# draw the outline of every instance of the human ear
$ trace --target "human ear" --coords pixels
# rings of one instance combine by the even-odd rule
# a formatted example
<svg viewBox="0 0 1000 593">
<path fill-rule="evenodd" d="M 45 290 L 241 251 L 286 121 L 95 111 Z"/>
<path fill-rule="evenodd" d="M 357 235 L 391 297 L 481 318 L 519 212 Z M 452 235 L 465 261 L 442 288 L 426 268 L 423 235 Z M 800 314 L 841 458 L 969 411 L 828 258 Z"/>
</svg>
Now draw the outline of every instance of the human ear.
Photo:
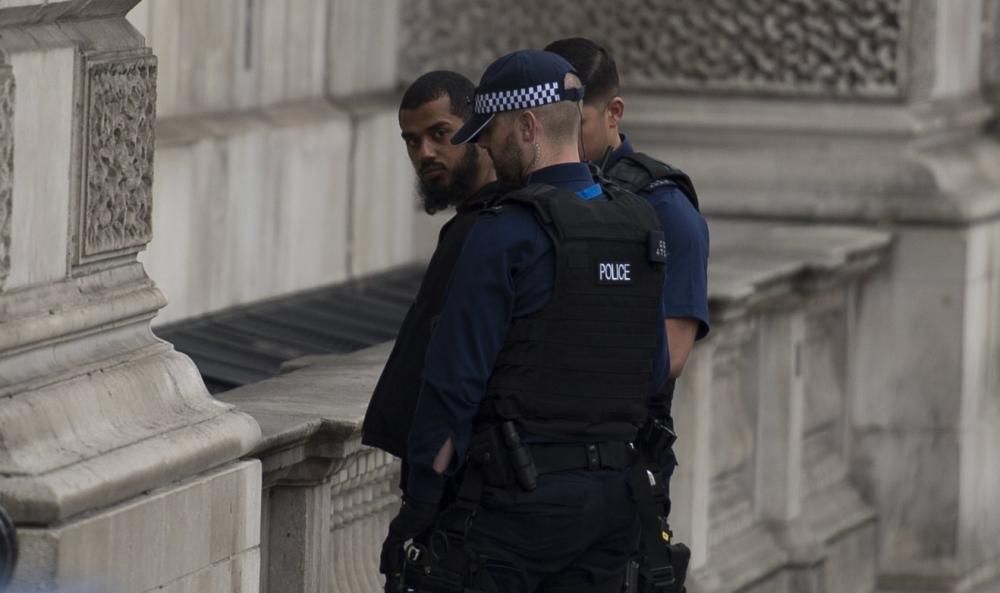
<svg viewBox="0 0 1000 593">
<path fill-rule="evenodd" d="M 526 143 L 534 143 L 536 139 L 537 127 L 537 119 L 533 113 L 529 111 L 521 112 L 518 122 L 518 128 L 522 141 Z"/>
<path fill-rule="evenodd" d="M 623 118 L 625 105 L 624 106 L 624 101 L 620 96 L 616 96 L 609 100 L 606 106 L 606 122 L 609 128 L 617 128 Z"/>
</svg>

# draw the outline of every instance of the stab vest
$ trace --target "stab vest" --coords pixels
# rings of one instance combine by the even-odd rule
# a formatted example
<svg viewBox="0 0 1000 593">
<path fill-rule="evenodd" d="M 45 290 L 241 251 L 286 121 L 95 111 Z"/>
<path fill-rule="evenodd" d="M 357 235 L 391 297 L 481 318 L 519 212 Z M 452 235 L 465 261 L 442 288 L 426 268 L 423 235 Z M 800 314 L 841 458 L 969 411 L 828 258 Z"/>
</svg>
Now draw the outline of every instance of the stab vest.
<svg viewBox="0 0 1000 593">
<path fill-rule="evenodd" d="M 609 180 L 634 193 L 646 192 L 662 185 L 671 184 L 676 186 L 684 193 L 695 209 L 699 211 L 699 204 L 697 194 L 692 181 L 688 175 L 682 171 L 642 153 L 631 153 L 625 155 L 609 166 L 603 171 L 603 175 Z"/>
<path fill-rule="evenodd" d="M 698 196 L 693 183 L 688 175 L 681 170 L 643 153 L 633 152 L 623 156 L 602 171 L 602 175 L 610 181 L 629 191 L 636 193 L 646 193 L 660 186 L 671 185 L 678 187 L 695 209 L 699 210 Z M 651 401 L 651 414 L 673 427 L 673 423 L 670 413 L 675 385 L 675 379 L 669 377 Z"/>
<path fill-rule="evenodd" d="M 647 415 L 647 401 L 653 390 L 654 357 L 656 352 L 666 246 L 653 209 L 645 200 L 617 187 L 604 187 L 608 200 L 583 200 L 571 192 L 536 183 L 501 198 L 502 207 L 528 207 L 552 240 L 556 264 L 556 276 L 551 300 L 542 310 L 513 322 L 487 385 L 483 420 L 517 420 L 529 433 L 564 440 L 632 440 Z"/>
</svg>

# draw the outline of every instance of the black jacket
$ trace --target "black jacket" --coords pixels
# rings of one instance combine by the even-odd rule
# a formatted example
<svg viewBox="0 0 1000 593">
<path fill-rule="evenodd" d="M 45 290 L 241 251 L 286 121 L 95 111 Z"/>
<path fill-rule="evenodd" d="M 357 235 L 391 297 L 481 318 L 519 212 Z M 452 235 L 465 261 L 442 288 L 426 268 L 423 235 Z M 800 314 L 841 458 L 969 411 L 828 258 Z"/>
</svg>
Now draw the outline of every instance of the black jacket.
<svg viewBox="0 0 1000 593">
<path fill-rule="evenodd" d="M 428 266 L 415 301 L 405 317 L 392 350 L 375 389 L 365 417 L 362 432 L 362 443 L 382 449 L 400 458 L 405 458 L 409 431 L 421 386 L 425 358 L 433 327 L 444 304 L 450 279 L 467 234 L 483 209 L 494 199 L 503 193 L 497 182 L 486 185 L 456 208 L 458 213 L 441 228 L 437 246 Z"/>
</svg>

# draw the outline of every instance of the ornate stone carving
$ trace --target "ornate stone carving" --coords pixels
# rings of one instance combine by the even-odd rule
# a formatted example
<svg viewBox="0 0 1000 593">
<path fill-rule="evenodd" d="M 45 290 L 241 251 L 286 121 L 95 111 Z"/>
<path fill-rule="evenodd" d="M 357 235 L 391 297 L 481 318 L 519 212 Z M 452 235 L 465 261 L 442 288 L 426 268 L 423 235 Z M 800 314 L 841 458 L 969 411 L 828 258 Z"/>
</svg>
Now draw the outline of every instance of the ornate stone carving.
<svg viewBox="0 0 1000 593">
<path fill-rule="evenodd" d="M 81 234 L 82 256 L 87 257 L 142 247 L 152 238 L 151 198 L 154 142 L 156 59 L 151 55 L 135 57 L 90 62 L 87 74 L 87 111 L 85 143 L 85 173 L 83 211 Z"/>
<path fill-rule="evenodd" d="M 902 90 L 907 22 L 911 0 L 711 0 L 566 0 L 546 2 L 511 0 L 502 3 L 483 0 L 416 0 L 403 3 L 403 41 L 400 52 L 401 73 L 408 78 L 434 68 L 455 69 L 476 77 L 493 58 L 521 47 L 540 47 L 560 37 L 584 35 L 603 41 L 615 52 L 624 83 L 633 89 L 735 92 L 876 98 L 898 96 Z"/>
<path fill-rule="evenodd" d="M 13 191 L 13 151 L 14 147 L 13 128 L 14 79 L 8 67 L 0 71 L 0 289 L 10 269 L 11 222 Z"/>
</svg>

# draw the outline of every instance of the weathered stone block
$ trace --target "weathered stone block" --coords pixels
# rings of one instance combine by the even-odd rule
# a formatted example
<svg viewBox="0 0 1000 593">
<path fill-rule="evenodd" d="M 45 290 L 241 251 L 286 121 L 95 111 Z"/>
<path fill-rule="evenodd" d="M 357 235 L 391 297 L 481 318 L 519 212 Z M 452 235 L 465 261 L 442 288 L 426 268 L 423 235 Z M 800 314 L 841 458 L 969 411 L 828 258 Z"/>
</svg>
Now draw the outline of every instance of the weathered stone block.
<svg viewBox="0 0 1000 593">
<path fill-rule="evenodd" d="M 176 592 L 256 593 L 261 485 L 259 462 L 244 461 L 135 498 L 92 515 L 51 528 L 29 528 L 21 530 L 20 537 L 28 553 L 23 555 L 14 583 L 34 592 L 70 591 L 79 586 L 97 587 L 103 593 L 141 593 L 162 587 Z"/>
<path fill-rule="evenodd" d="M 351 275 L 360 275 L 386 269 L 412 260 L 413 240 L 413 220 L 419 215 L 414 196 L 412 167 L 406 155 L 404 146 L 398 137 L 398 124 L 395 110 L 385 110 L 358 116 L 355 129 L 357 134 L 353 165 L 353 187 L 351 196 Z"/>
<path fill-rule="evenodd" d="M 72 48 L 10 54 L 9 58 L 16 84 L 13 101 L 17 113 L 13 123 L 13 183 L 12 200 L 8 207 L 10 231 L 9 272 L 4 289 L 10 290 L 57 280 L 66 276 L 70 236 L 65 232 L 54 233 L 52 229 L 65 229 L 70 218 L 72 158 L 73 154 L 72 135 L 74 116 L 74 84 L 73 75 L 76 65 L 76 53 Z M 49 237 L 48 242 L 37 241 L 41 236 Z"/>
<path fill-rule="evenodd" d="M 154 212 L 155 235 L 144 260 L 170 302 L 156 322 L 163 323 L 210 312 L 234 305 L 333 283 L 346 278 L 348 261 L 350 153 L 352 132 L 349 117 L 322 101 L 273 108 L 225 118 L 175 118 L 162 123 L 154 191 L 165 207 Z M 207 253 L 215 254 L 211 257 L 194 256 Z"/>
<path fill-rule="evenodd" d="M 329 77 L 327 91 L 329 95 L 338 98 L 390 90 L 397 86 L 397 52 L 406 45 L 400 40 L 399 29 L 405 21 L 400 19 L 400 9 L 408 3 L 399 0 L 332 0 L 329 15 Z M 363 60 L 353 56 L 364 56 Z"/>
</svg>

